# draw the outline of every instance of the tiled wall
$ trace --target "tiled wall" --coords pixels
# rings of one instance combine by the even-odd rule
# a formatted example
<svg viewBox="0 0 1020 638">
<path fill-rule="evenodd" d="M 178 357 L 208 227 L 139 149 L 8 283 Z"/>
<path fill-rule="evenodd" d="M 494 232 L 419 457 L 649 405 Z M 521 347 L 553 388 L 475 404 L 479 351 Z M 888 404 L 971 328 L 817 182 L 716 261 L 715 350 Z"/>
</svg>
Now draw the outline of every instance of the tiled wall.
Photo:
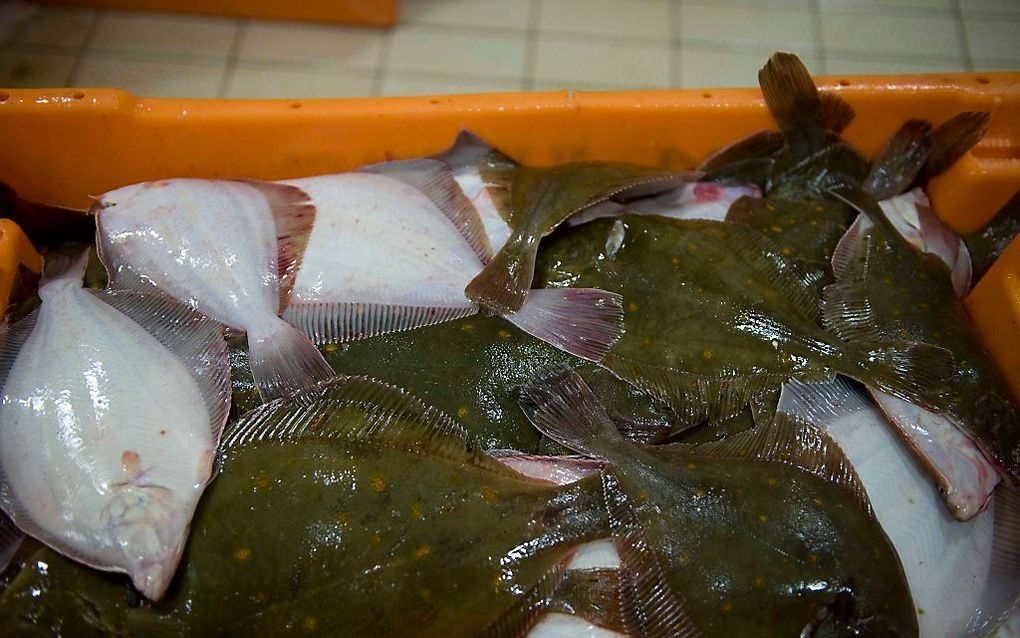
<svg viewBox="0 0 1020 638">
<path fill-rule="evenodd" d="M 579 88 L 586 89 L 740 86 L 755 85 L 756 71 L 774 49 L 798 52 L 814 73 L 848 74 L 1020 69 L 1020 0 L 405 0 L 401 25 L 389 31 L 309 24 L 45 7 L 15 30 L 12 40 L 0 48 L 0 86 L 114 86 L 148 96 L 215 97 L 325 97 Z"/>
</svg>

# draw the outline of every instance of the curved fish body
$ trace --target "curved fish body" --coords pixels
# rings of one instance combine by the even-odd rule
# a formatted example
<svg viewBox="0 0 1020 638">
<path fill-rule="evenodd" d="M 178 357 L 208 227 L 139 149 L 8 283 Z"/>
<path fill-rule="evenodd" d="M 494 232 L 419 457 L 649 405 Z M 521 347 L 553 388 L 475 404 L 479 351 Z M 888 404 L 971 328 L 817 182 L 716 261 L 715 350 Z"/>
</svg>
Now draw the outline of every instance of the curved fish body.
<svg viewBox="0 0 1020 638">
<path fill-rule="evenodd" d="M 373 165 L 356 172 L 293 180 L 284 183 L 308 193 L 318 212 L 285 317 L 319 344 L 342 342 L 445 322 L 478 313 L 480 307 L 465 296 L 465 287 L 484 267 L 491 254 L 485 229 L 472 204 L 463 195 L 446 165 L 437 160 L 416 160 Z M 500 313 L 517 327 L 561 349 L 590 360 L 598 360 L 619 334 L 622 312 L 617 295 L 595 290 L 567 290 L 559 291 L 536 291 L 518 311 Z"/>
<path fill-rule="evenodd" d="M 568 448 L 609 462 L 627 500 L 610 503 L 611 520 L 624 567 L 637 555 L 649 556 L 649 579 L 658 569 L 665 583 L 663 587 L 642 589 L 632 604 L 643 608 L 646 627 L 658 628 L 648 635 L 759 636 L 813 635 L 818 626 L 865 635 L 915 635 L 916 621 L 907 584 L 893 547 L 870 512 L 864 492 L 847 461 L 832 442 L 812 427 L 786 419 L 712 443 L 695 446 L 638 446 L 625 443 L 596 397 L 575 373 L 559 369 L 525 388 L 523 408 L 535 425 Z"/>
<path fill-rule="evenodd" d="M 80 288 L 82 261 L 62 275 L 42 281 L 40 310 L 13 327 L 5 349 L 6 379 L 0 411 L 0 492 L 4 509 L 20 528 L 70 557 L 96 568 L 130 574 L 136 588 L 149 598 L 160 599 L 173 576 L 186 541 L 192 514 L 210 477 L 219 434 L 229 409 L 229 369 L 220 326 L 155 293 L 97 293 Z M 136 321 L 148 323 L 152 333 Z"/>
<path fill-rule="evenodd" d="M 894 546 L 903 566 L 913 599 L 922 638 L 983 635 L 983 618 L 1000 619 L 1010 607 L 1001 603 L 1020 596 L 1020 574 L 1005 580 L 995 576 L 991 561 L 999 561 L 1003 543 L 1011 547 L 1014 556 L 1020 539 L 1009 537 L 1011 531 L 998 524 L 995 502 L 965 523 L 953 518 L 943 504 L 929 477 L 912 453 L 889 428 L 884 415 L 858 390 L 842 379 L 829 384 L 786 384 L 778 410 L 806 419 L 819 426 L 837 443 L 849 459 L 866 490 L 875 514 Z M 1010 508 L 1012 504 L 1000 498 L 999 507 Z"/>
<path fill-rule="evenodd" d="M 630 214 L 639 215 L 655 215 L 679 219 L 704 219 L 720 221 L 725 220 L 730 207 L 734 202 L 743 197 L 757 199 L 762 197 L 761 189 L 754 184 L 740 185 L 728 185 L 711 182 L 693 182 L 654 196 L 625 202 L 607 201 L 584 210 L 568 219 L 566 224 L 573 226 L 589 222 L 604 217 L 617 217 Z"/>
<path fill-rule="evenodd" d="M 150 289 L 154 287 L 228 327 L 248 333 L 252 369 L 264 400 L 274 398 L 332 376 L 331 370 L 310 342 L 278 316 L 282 300 L 286 300 L 294 271 L 314 215 L 306 195 L 297 188 L 274 184 L 221 180 L 173 179 L 127 186 L 101 195 L 96 206 L 99 251 L 114 288 Z"/>
</svg>

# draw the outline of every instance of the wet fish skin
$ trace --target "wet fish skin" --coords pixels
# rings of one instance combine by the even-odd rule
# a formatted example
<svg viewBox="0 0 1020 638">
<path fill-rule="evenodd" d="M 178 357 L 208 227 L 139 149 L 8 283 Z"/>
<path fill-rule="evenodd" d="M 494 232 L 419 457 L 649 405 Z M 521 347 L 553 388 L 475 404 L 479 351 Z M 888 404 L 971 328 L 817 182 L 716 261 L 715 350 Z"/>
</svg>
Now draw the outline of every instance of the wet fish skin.
<svg viewBox="0 0 1020 638">
<path fill-rule="evenodd" d="M 529 385 L 523 407 L 533 422 L 548 435 L 579 452 L 608 461 L 665 574 L 679 608 L 662 606 L 661 613 L 677 613 L 685 619 L 674 626 L 709 636 L 784 636 L 799 635 L 825 608 L 846 629 L 856 627 L 867 635 L 914 635 L 918 630 L 904 576 L 892 547 L 868 509 L 859 486 L 832 442 L 793 422 L 775 423 L 762 436 L 771 441 L 762 448 L 749 433 L 709 446 L 636 446 L 623 442 L 595 397 L 577 376 L 559 368 Z M 788 450 L 789 464 L 762 454 L 761 449 Z M 826 456 L 827 477 L 813 474 L 820 465 L 810 454 Z M 812 440 L 808 457 L 798 450 L 795 440 Z"/>
<path fill-rule="evenodd" d="M 979 280 L 1017 235 L 1020 231 L 1020 189 L 1016 194 L 1008 201 L 987 226 L 979 231 L 964 236 L 963 240 L 973 261 L 973 275 L 974 281 Z"/>
</svg>

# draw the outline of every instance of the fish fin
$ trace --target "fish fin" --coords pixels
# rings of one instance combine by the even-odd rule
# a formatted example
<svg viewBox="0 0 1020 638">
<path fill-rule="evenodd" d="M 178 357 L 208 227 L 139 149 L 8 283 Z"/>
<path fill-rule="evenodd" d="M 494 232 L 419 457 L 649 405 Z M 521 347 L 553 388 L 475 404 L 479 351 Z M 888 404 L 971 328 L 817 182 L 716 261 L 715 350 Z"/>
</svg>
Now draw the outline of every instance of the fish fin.
<svg viewBox="0 0 1020 638">
<path fill-rule="evenodd" d="M 255 442 L 275 441 L 280 442 L 317 439 L 325 440 L 369 441 L 382 447 L 425 455 L 436 455 L 465 462 L 500 474 L 521 477 L 518 473 L 481 450 L 464 429 L 445 413 L 425 403 L 405 390 L 367 377 L 340 377 L 300 391 L 288 397 L 259 406 L 228 426 L 224 434 L 222 447 L 224 451 Z"/>
<path fill-rule="evenodd" d="M 465 170 L 477 170 L 479 177 L 483 182 L 495 209 L 503 219 L 509 223 L 510 214 L 509 207 L 509 188 L 519 164 L 511 158 L 493 147 L 476 135 L 463 129 L 450 148 L 433 156 L 449 165 L 455 174 Z"/>
<path fill-rule="evenodd" d="M 465 295 L 473 302 L 501 314 L 507 314 L 521 310 L 527 298 L 534 275 L 539 239 L 515 231 L 483 270 L 470 281 L 465 289 Z"/>
<path fill-rule="evenodd" d="M 558 587 L 546 601 L 545 612 L 554 614 L 558 613 L 567 614 L 582 619 L 588 623 L 620 633 L 625 633 L 620 607 L 619 568 L 588 568 L 578 569 L 571 566 Z M 564 633 L 563 636 L 573 636 L 575 633 Z"/>
<path fill-rule="evenodd" d="M 831 381 L 823 383 L 806 383 L 793 379 L 783 386 L 777 410 L 799 420 L 821 426 L 837 420 L 844 416 L 857 413 L 863 410 L 872 410 L 875 406 L 858 383 L 838 375 Z"/>
<path fill-rule="evenodd" d="M 959 298 L 964 298 L 970 288 L 973 275 L 973 266 L 968 248 L 965 242 L 936 216 L 930 207 L 930 203 L 921 189 L 917 189 L 916 204 L 920 236 L 924 246 L 924 251 L 935 255 L 940 258 L 949 270 L 954 290 Z"/>
<path fill-rule="evenodd" d="M 506 611 L 482 633 L 488 638 L 524 638 L 545 611 L 547 606 L 547 601 L 561 584 L 567 572 L 567 568 L 573 553 L 569 556 L 554 565 L 535 585 L 518 597 L 514 605 Z"/>
<path fill-rule="evenodd" d="M 277 239 L 277 273 L 279 280 L 280 302 L 279 308 L 284 308 L 288 305 L 310 235 L 314 225 L 316 209 L 307 193 L 297 186 L 251 180 L 240 180 L 245 184 L 258 190 L 266 199 L 270 206 L 274 220 Z"/>
<path fill-rule="evenodd" d="M 688 449 L 686 453 L 694 456 L 780 463 L 798 468 L 844 489 L 854 497 L 865 512 L 872 514 L 870 502 L 865 489 L 849 460 L 835 442 L 818 427 L 786 412 L 778 411 L 771 423 L 764 426 L 757 426 L 717 441 L 701 444 Z"/>
<path fill-rule="evenodd" d="M 753 133 L 732 143 L 713 153 L 700 164 L 699 170 L 705 172 L 715 171 L 733 163 L 771 156 L 781 150 L 785 143 L 785 139 L 782 133 L 770 130 L 762 130 Z"/>
<path fill-rule="evenodd" d="M 4 512 L 0 511 L 0 575 L 4 572 L 18 551 L 25 536 L 24 534 Z"/>
<path fill-rule="evenodd" d="M 0 388 L 5 387 L 7 379 L 19 353 L 34 329 L 37 321 L 39 312 L 37 308 L 20 320 L 12 324 L 3 324 L 0 334 L 2 341 L 0 345 Z"/>
<path fill-rule="evenodd" d="M 829 91 L 819 91 L 819 97 L 821 108 L 822 125 L 825 130 L 838 134 L 842 133 L 855 117 L 855 111 L 845 100 L 836 93 Z"/>
<path fill-rule="evenodd" d="M 596 362 L 600 360 L 623 333 L 623 314 L 622 297 L 616 293 L 587 288 L 532 289 L 527 299 L 519 311 L 503 315 L 506 319 L 522 330 L 541 340 L 578 357 Z"/>
<path fill-rule="evenodd" d="M 697 375 L 686 371 L 632 362 L 624 358 L 610 354 L 603 358 L 602 364 L 622 379 L 669 406 L 679 420 L 677 431 L 705 422 L 731 418 L 739 414 L 748 403 L 778 388 L 788 377 L 784 375 L 763 374 L 716 376 Z"/>
<path fill-rule="evenodd" d="M 973 265 L 972 280 L 977 281 L 984 275 L 1009 244 L 1020 232 L 1020 190 L 1018 190 L 1002 208 L 998 211 L 993 219 L 986 227 L 975 233 L 966 236 L 965 240 Z"/>
<path fill-rule="evenodd" d="M 0 215 L 15 222 L 30 240 L 36 250 L 40 250 L 55 247 L 65 242 L 90 241 L 95 237 L 96 221 L 91 209 L 77 209 L 43 204 L 22 199 L 11 186 L 0 180 Z"/>
<path fill-rule="evenodd" d="M 768 108 L 782 131 L 793 155 L 799 158 L 811 155 L 823 146 L 823 106 L 816 86 L 808 70 L 796 55 L 783 52 L 774 53 L 758 75 L 760 87 Z"/>
<path fill-rule="evenodd" d="M 558 443 L 576 452 L 597 458 L 606 458 L 604 451 L 622 443 L 623 439 L 612 419 L 586 382 L 569 366 L 564 365 L 551 368 L 541 373 L 521 388 L 520 406 L 526 417 L 538 430 Z"/>
<path fill-rule="evenodd" d="M 967 636 L 987 636 L 991 630 L 1005 622 L 1020 604 L 1020 493 L 1004 485 L 996 490 L 994 501 L 994 526 L 989 574 L 979 605 L 969 624 Z"/>
<path fill-rule="evenodd" d="M 43 270 L 39 285 L 39 293 L 41 297 L 45 294 L 45 289 L 50 286 L 55 285 L 69 284 L 75 287 L 82 287 L 86 270 L 88 265 L 90 249 L 81 250 L 77 247 L 67 250 L 52 250 L 45 253 L 43 261 Z"/>
<path fill-rule="evenodd" d="M 230 363 L 221 324 L 198 313 L 189 307 L 162 293 L 125 290 L 98 290 L 91 293 L 144 328 L 177 357 L 194 376 L 207 408 L 215 448 L 230 411 L 231 401 Z"/>
<path fill-rule="evenodd" d="M 475 305 L 452 306 L 448 307 L 434 306 L 399 305 L 347 302 L 308 302 L 293 304 L 286 309 L 282 317 L 309 337 L 317 345 L 345 342 L 447 322 L 476 314 L 479 310 Z"/>
<path fill-rule="evenodd" d="M 471 202 L 460 189 L 453 177 L 450 167 L 445 163 L 436 159 L 418 159 L 386 162 L 363 167 L 358 171 L 382 175 L 398 180 L 415 188 L 428 197 L 451 222 L 466 240 L 484 265 L 493 258 L 493 249 L 490 244 L 481 219 Z"/>
<path fill-rule="evenodd" d="M 930 121 L 913 119 L 906 122 L 889 141 L 872 164 L 871 170 L 861 187 L 877 200 L 887 199 L 907 190 L 925 165 L 933 146 L 932 129 Z"/>
<path fill-rule="evenodd" d="M 603 485 L 610 523 L 621 565 L 619 573 L 620 605 L 621 620 L 627 635 L 651 638 L 695 638 L 702 635 L 685 610 L 681 596 L 670 587 L 661 563 L 613 473 L 607 471 L 603 476 Z"/>
<path fill-rule="evenodd" d="M 968 111 L 960 113 L 938 126 L 932 133 L 933 145 L 925 165 L 921 181 L 942 173 L 955 163 L 983 138 L 991 115 L 989 112 L 975 111 Z"/>
<path fill-rule="evenodd" d="M 279 398 L 333 377 L 335 373 L 306 335 L 284 321 L 274 317 L 267 327 L 257 332 L 248 330 L 249 364 L 263 402 Z"/>
<path fill-rule="evenodd" d="M 778 404 L 781 397 L 781 389 L 778 389 L 755 396 L 750 402 L 750 407 L 754 425 L 761 425 L 771 422 L 778 408 Z"/>
</svg>

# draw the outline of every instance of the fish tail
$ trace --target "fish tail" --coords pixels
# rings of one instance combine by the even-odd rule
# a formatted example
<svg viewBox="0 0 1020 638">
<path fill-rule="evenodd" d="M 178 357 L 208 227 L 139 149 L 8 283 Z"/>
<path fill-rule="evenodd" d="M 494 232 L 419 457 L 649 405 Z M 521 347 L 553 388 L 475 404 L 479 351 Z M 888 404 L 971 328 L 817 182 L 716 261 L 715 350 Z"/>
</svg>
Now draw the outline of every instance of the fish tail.
<svg viewBox="0 0 1020 638">
<path fill-rule="evenodd" d="M 949 350 L 928 343 L 898 340 L 857 343 L 852 346 L 857 352 L 852 358 L 858 362 L 857 373 L 841 372 L 867 385 L 877 387 L 887 393 L 907 401 L 938 411 L 939 398 L 945 390 L 945 380 L 952 376 L 955 365 L 955 359 Z"/>
<path fill-rule="evenodd" d="M 617 429 L 612 419 L 589 386 L 571 367 L 563 365 L 553 368 L 541 374 L 522 388 L 521 406 L 524 413 L 539 431 L 564 446 L 584 455 L 605 459 L 615 446 L 623 442 L 623 438 Z"/>
<path fill-rule="evenodd" d="M 289 395 L 297 391 L 335 377 L 335 373 L 316 348 L 307 337 L 289 324 L 278 318 L 264 330 L 248 331 L 249 361 L 255 382 L 264 402 Z"/>
<path fill-rule="evenodd" d="M 524 304 L 534 276 L 538 247 L 538 238 L 520 233 L 514 233 L 493 258 L 467 286 L 465 290 L 466 296 L 473 302 L 501 314 L 519 311 Z"/>
<path fill-rule="evenodd" d="M 528 298 L 519 311 L 505 315 L 506 319 L 527 333 L 573 355 L 592 361 L 600 361 L 609 349 L 623 333 L 623 316 L 622 297 L 618 294 L 597 289 L 562 288 L 558 289 L 539 289 L 530 291 Z"/>
<path fill-rule="evenodd" d="M 887 199 L 903 192 L 912 184 L 926 163 L 933 147 L 932 128 L 929 120 L 908 120 L 888 142 L 874 162 L 871 169 L 862 186 L 868 192 L 877 200 Z"/>
<path fill-rule="evenodd" d="M 937 127 L 932 134 L 933 140 L 933 147 L 925 165 L 922 180 L 935 176 L 945 171 L 981 140 L 985 133 L 991 113 L 981 111 L 966 111 L 958 114 Z"/>
<path fill-rule="evenodd" d="M 758 77 L 763 96 L 770 111 L 785 136 L 791 151 L 795 157 L 806 157 L 823 146 L 823 106 L 816 87 L 807 68 L 796 55 L 777 51 L 759 72 Z"/>
<path fill-rule="evenodd" d="M 56 249 L 45 253 L 43 273 L 40 281 L 39 292 L 41 298 L 45 299 L 48 293 L 67 286 L 80 287 L 83 282 L 90 255 L 90 248 L 82 249 Z"/>
</svg>

